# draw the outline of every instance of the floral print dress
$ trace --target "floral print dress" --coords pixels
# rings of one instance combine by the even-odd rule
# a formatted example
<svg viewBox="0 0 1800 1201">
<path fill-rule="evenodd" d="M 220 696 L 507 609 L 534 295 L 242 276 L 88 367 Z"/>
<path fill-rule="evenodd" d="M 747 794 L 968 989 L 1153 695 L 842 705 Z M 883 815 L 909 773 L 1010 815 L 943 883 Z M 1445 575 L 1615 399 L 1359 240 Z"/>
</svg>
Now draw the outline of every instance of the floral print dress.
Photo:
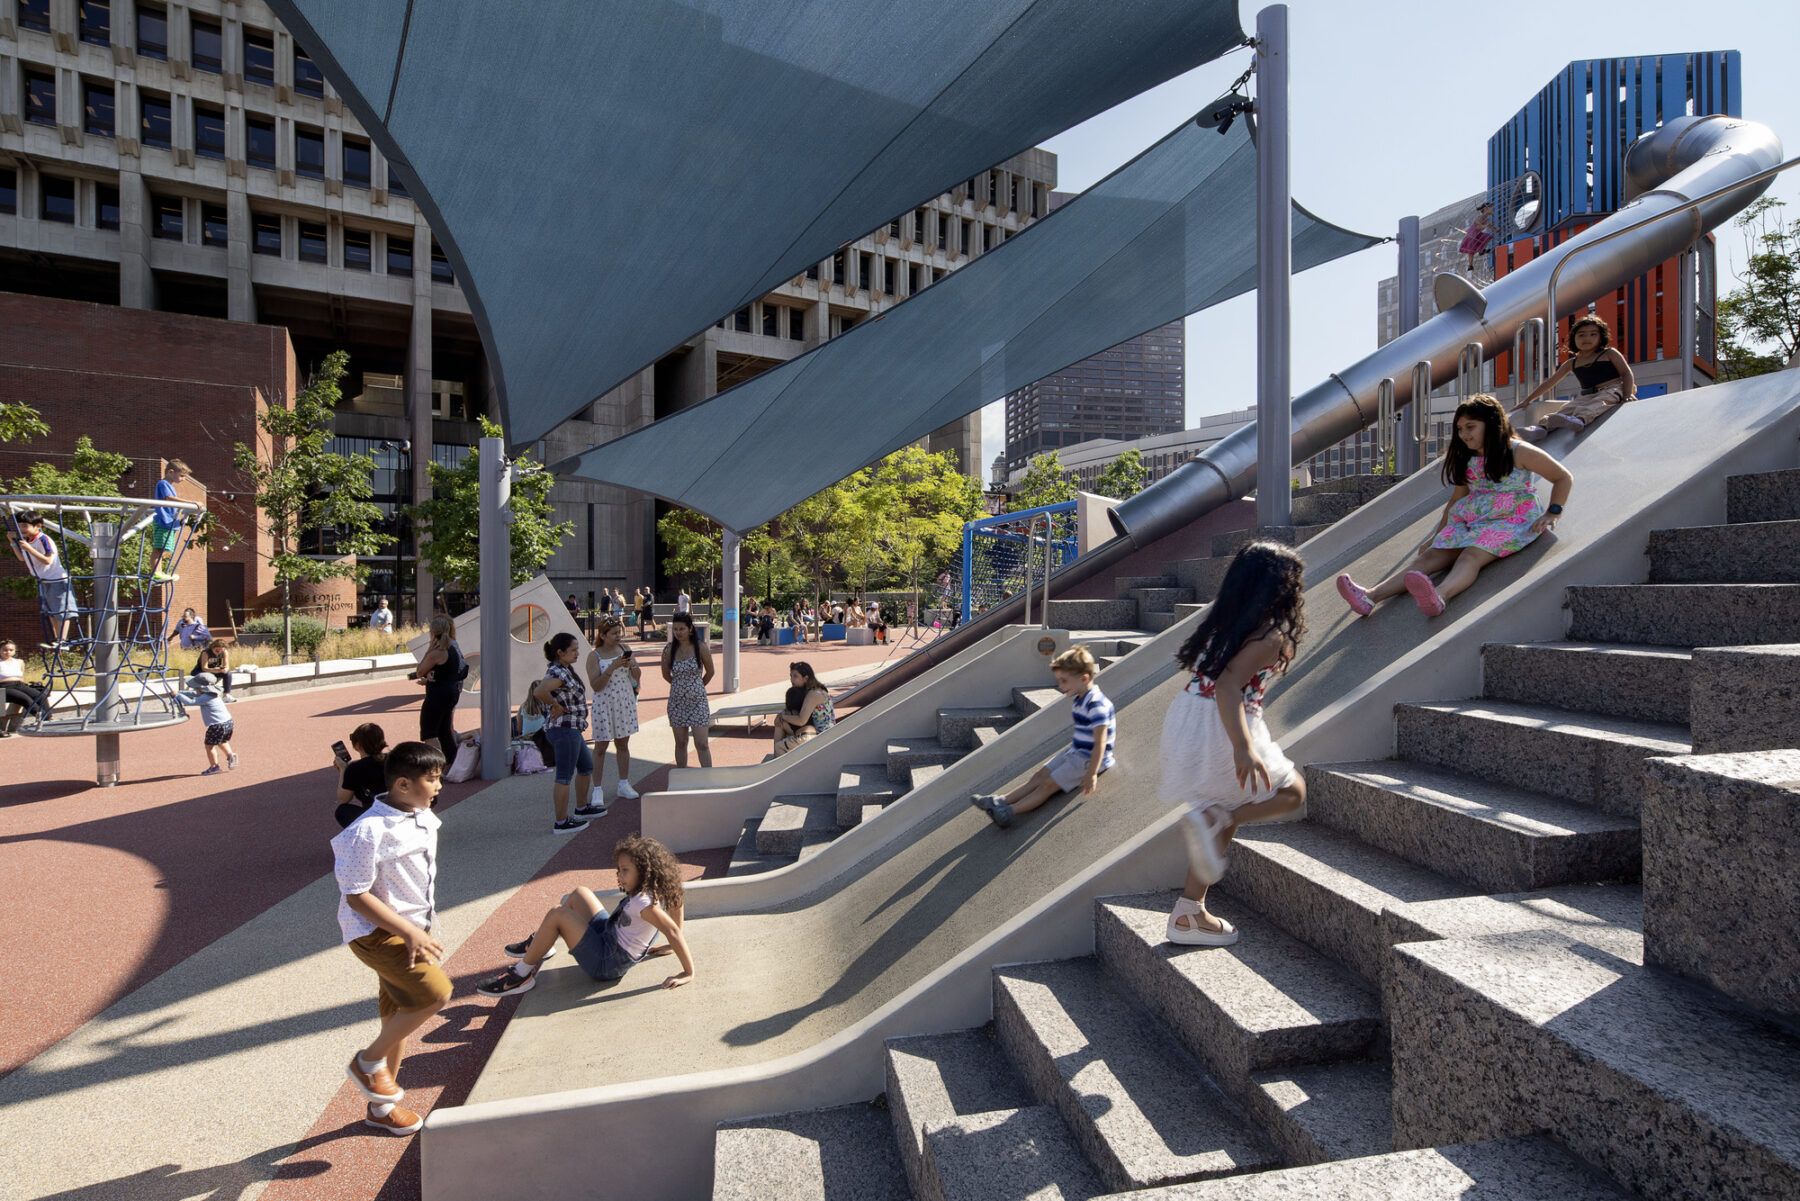
<svg viewBox="0 0 1800 1201">
<path fill-rule="evenodd" d="M 1483 456 L 1475 456 L 1468 465 L 1469 494 L 1452 504 L 1446 522 L 1432 543 L 1433 549 L 1459 549 L 1472 547 L 1503 558 L 1523 549 L 1539 536 L 1532 527 L 1542 512 L 1535 490 L 1537 477 L 1525 468 L 1516 468 L 1498 482 L 1487 477 Z"/>
</svg>

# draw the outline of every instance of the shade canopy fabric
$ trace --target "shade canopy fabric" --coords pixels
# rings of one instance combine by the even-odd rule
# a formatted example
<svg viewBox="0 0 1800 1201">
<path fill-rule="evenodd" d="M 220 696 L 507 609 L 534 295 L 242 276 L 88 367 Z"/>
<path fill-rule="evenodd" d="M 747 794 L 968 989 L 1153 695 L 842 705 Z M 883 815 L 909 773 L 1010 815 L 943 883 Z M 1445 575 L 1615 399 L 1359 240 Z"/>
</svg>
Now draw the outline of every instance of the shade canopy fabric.
<svg viewBox="0 0 1800 1201">
<path fill-rule="evenodd" d="M 405 178 L 445 247 L 485 339 L 510 442 L 536 439 L 697 332 L 905 211 L 1090 116 L 1213 58 L 1243 41 L 1236 0 L 758 0 L 429 0 L 270 0 L 277 15 L 314 57 Z"/>
<path fill-rule="evenodd" d="M 728 528 L 747 531 L 850 473 L 1018 388 L 1142 333 L 1255 287 L 1255 149 L 1243 121 L 1224 135 L 1189 122 L 1103 181 L 981 257 L 872 321 L 728 391 L 557 465 L 554 470 L 643 490 L 710 516 Z M 1296 205 L 1292 224 L 1293 268 L 1302 271 L 1381 241 L 1325 223 Z"/>
</svg>

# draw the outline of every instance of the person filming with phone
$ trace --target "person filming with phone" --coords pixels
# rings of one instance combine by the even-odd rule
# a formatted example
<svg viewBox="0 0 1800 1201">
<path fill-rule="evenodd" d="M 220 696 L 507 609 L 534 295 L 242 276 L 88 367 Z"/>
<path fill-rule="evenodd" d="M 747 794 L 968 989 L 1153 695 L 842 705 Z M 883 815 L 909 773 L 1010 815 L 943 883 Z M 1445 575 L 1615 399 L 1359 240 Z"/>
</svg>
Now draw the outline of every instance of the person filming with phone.
<svg viewBox="0 0 1800 1201">
<path fill-rule="evenodd" d="M 335 817 L 340 827 L 347 827 L 366 812 L 377 795 L 386 791 L 385 768 L 385 753 L 387 745 L 382 727 L 373 723 L 364 723 L 351 732 L 349 742 L 359 755 L 352 761 L 349 748 L 340 740 L 332 745 L 333 765 L 338 775 L 337 804 Z"/>
</svg>

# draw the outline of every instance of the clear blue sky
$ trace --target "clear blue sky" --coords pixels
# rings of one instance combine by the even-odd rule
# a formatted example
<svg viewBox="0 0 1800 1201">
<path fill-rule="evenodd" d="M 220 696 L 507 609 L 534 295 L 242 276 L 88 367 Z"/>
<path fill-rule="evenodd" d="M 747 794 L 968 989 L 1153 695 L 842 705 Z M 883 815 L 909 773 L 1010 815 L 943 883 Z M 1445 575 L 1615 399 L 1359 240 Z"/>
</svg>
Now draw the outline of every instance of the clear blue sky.
<svg viewBox="0 0 1800 1201">
<path fill-rule="evenodd" d="M 1783 138 L 1789 156 L 1800 151 L 1800 74 L 1792 62 L 1800 41 L 1800 8 L 1791 0 L 1642 0 L 1612 5 L 1524 0 L 1494 5 L 1453 5 L 1425 0 L 1290 0 L 1292 187 L 1296 199 L 1322 217 L 1360 231 L 1388 235 L 1406 214 L 1423 214 L 1486 187 L 1486 139 L 1572 60 L 1735 49 L 1742 53 L 1744 116 L 1768 124 Z M 1299 393 L 1375 348 L 1375 285 L 1396 270 L 1391 243 L 1294 277 L 1292 389 Z M 1079 191 L 1101 179 L 1216 97 L 1248 64 L 1248 51 L 1239 51 L 1134 99 L 1046 143 L 1059 157 L 1059 189 Z M 1253 294 L 1189 317 L 1187 325 L 1187 424 L 1209 414 L 1252 405 L 1255 391 Z M 1734 285 L 1733 270 L 1742 257 L 1739 231 L 1720 230 L 1721 292 Z M 1003 404 L 984 410 L 984 469 L 1003 448 Z M 1800 216 L 1800 167 L 1778 178 L 1771 194 L 1790 202 L 1789 217 Z M 1240 3 L 1242 27 L 1253 32 L 1259 4 Z"/>
</svg>

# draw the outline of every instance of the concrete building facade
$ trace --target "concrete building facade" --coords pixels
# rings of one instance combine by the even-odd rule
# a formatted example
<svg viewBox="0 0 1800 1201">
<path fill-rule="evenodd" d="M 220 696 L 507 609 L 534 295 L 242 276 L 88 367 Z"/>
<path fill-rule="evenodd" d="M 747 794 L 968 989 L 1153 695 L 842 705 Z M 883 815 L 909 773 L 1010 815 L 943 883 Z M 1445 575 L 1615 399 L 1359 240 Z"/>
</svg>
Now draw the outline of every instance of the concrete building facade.
<svg viewBox="0 0 1800 1201">
<path fill-rule="evenodd" d="M 1092 439 L 1058 454 L 1064 477 L 1084 490 L 1090 490 L 1101 473 L 1121 456 L 1135 448 L 1139 453 L 1146 471 L 1145 486 L 1164 478 L 1182 464 L 1255 419 L 1255 409 L 1245 409 L 1205 417 L 1194 428 L 1132 440 Z M 997 486 L 1015 490 L 1029 466 L 1029 462 L 1006 473 L 1003 486 L 1000 482 L 1001 464 L 997 459 L 995 469 Z"/>
<path fill-rule="evenodd" d="M 1181 432 L 1185 424 L 1185 322 L 1177 321 L 1131 339 L 1033 383 L 1006 397 L 1006 467 L 1009 473 L 1024 469 L 1035 455 L 1077 446 L 1095 438 L 1118 443 Z"/>
<path fill-rule="evenodd" d="M 335 429 L 341 449 L 375 454 L 378 499 L 403 542 L 394 564 L 378 562 L 365 592 L 399 598 L 398 610 L 428 616 L 435 589 L 417 565 L 411 529 L 398 510 L 430 496 L 429 462 L 458 462 L 493 412 L 492 380 L 467 299 L 407 187 L 297 42 L 261 0 L 0 0 L 0 291 L 283 326 L 291 337 L 302 376 L 329 352 L 345 349 L 352 363 Z M 552 432 L 536 449 L 548 462 L 695 403 L 814 346 L 934 283 L 1049 211 L 1055 156 L 1033 149 L 873 231 L 678 349 Z M 577 527 L 547 569 L 560 589 L 586 599 L 602 586 L 631 588 L 656 578 L 655 500 L 633 490 L 564 480 L 552 494 L 558 517 Z M 926 438 L 929 449 L 957 451 L 966 470 L 979 475 L 979 419 L 972 416 Z"/>
</svg>

